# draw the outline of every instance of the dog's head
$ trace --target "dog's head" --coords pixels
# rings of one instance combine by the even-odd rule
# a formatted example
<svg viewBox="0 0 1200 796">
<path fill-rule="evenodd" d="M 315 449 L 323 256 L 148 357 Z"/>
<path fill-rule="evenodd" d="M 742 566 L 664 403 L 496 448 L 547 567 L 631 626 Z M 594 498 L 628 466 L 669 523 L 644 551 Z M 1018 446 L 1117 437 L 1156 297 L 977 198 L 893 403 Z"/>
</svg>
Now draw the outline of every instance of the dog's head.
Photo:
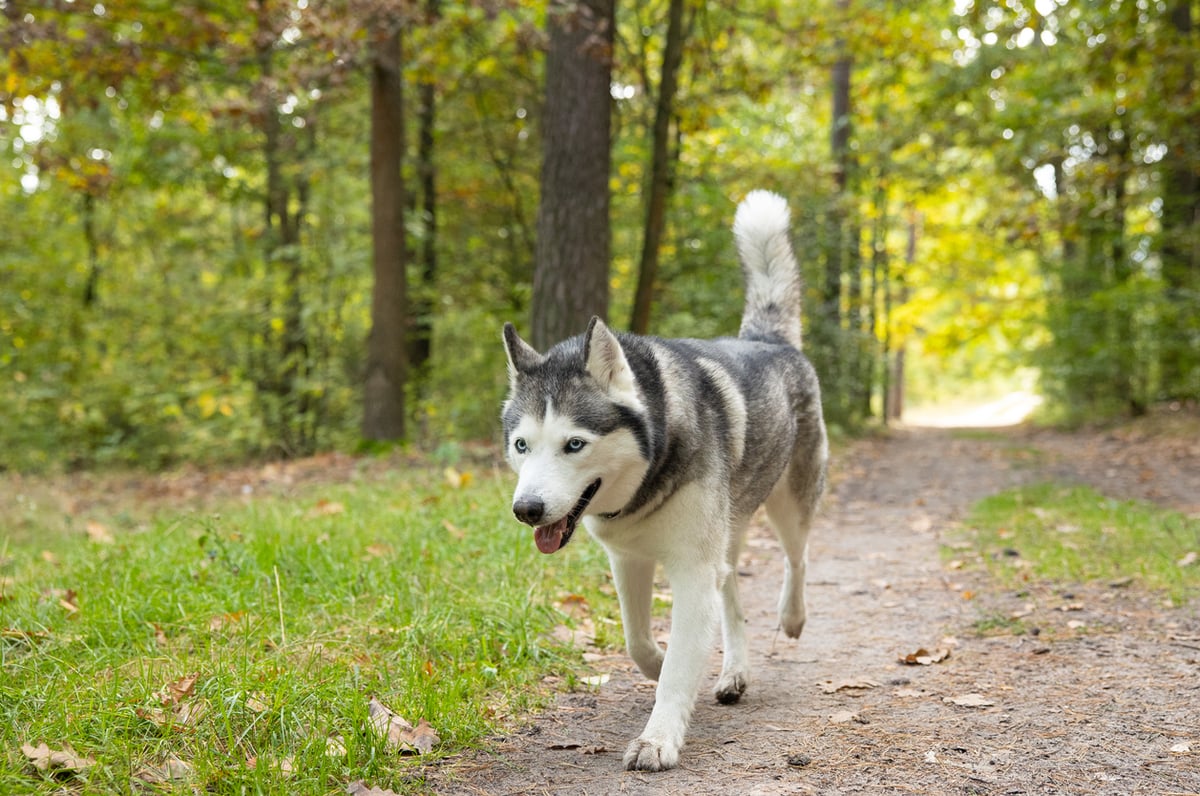
<svg viewBox="0 0 1200 796">
<path fill-rule="evenodd" d="M 587 515 L 615 515 L 629 503 L 649 468 L 647 416 L 634 373 L 618 339 L 599 318 L 593 318 L 584 334 L 553 346 L 543 356 L 520 338 L 512 324 L 505 324 L 503 335 L 508 359 L 510 390 L 502 411 L 506 459 L 519 476 L 513 499 L 513 512 L 519 520 L 535 528 L 535 542 L 543 553 L 554 553 L 569 541 L 580 519 Z"/>
</svg>

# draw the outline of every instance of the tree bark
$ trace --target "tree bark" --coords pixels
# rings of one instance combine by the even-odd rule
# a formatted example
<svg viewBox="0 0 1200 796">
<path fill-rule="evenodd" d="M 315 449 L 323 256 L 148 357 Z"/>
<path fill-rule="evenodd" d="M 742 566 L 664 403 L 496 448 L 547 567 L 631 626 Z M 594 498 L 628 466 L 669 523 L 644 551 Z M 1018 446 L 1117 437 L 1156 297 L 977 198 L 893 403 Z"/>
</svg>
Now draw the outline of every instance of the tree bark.
<svg viewBox="0 0 1200 796">
<path fill-rule="evenodd" d="M 409 344 L 409 364 L 418 387 L 423 383 L 425 368 L 432 354 L 433 319 L 437 269 L 437 213 L 436 170 L 434 161 L 437 93 L 436 85 L 427 79 L 419 84 L 419 124 L 416 173 L 419 183 L 423 229 L 422 245 L 419 255 L 420 285 L 410 309 L 413 321 Z M 426 0 L 426 25 L 433 25 L 440 15 L 440 0 Z"/>
<path fill-rule="evenodd" d="M 371 311 L 372 324 L 368 339 L 362 432 L 366 440 L 395 441 L 405 437 L 405 381 L 407 374 L 406 316 L 407 312 L 406 257 L 403 217 L 404 189 L 401 172 L 404 150 L 404 121 L 401 29 L 397 19 L 378 22 L 375 32 L 371 82 L 370 178 L 372 191 L 373 283 Z"/>
<path fill-rule="evenodd" d="M 531 343 L 541 350 L 564 338 L 582 332 L 591 315 L 607 318 L 610 245 L 609 197 L 611 108 L 610 80 L 615 0 L 582 0 L 572 3 L 555 0 L 548 10 L 549 49 L 547 54 L 543 138 L 544 148 L 534 261 Z"/>
<path fill-rule="evenodd" d="M 642 249 L 630 328 L 635 333 L 644 334 L 648 332 L 662 237 L 665 225 L 666 205 L 673 187 L 672 183 L 670 143 L 670 126 L 678 84 L 678 72 L 681 65 L 685 35 L 683 22 L 684 0 L 671 0 L 668 15 L 668 24 L 653 131 L 651 175 L 646 208 L 646 216 Z"/>
<path fill-rule="evenodd" d="M 1200 335 L 1200 237 L 1195 230 L 1200 229 L 1200 106 L 1196 97 L 1195 34 L 1191 0 L 1176 0 L 1169 12 L 1171 28 L 1176 40 L 1173 56 L 1164 61 L 1166 95 L 1186 110 L 1167 125 L 1168 154 L 1163 163 L 1161 258 L 1166 301 L 1162 335 L 1161 369 L 1162 391 L 1166 398 L 1200 398 L 1200 361 L 1195 342 Z"/>
</svg>

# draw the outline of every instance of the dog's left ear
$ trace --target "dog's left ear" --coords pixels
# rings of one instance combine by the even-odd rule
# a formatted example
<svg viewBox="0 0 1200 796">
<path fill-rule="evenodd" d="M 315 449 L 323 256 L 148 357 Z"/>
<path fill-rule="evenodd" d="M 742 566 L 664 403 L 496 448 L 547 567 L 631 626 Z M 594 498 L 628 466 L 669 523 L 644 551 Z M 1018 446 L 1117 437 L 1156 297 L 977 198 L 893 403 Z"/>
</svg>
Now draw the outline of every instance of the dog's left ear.
<svg viewBox="0 0 1200 796">
<path fill-rule="evenodd" d="M 637 400 L 637 393 L 634 376 L 619 341 L 607 326 L 599 317 L 593 316 L 584 337 L 584 354 L 586 370 L 602 387 L 614 396 L 625 395 Z"/>
<path fill-rule="evenodd" d="M 513 324 L 505 323 L 503 330 L 503 337 L 507 354 L 510 383 L 515 381 L 518 375 L 533 368 L 542 361 L 542 356 L 519 336 Z"/>
</svg>

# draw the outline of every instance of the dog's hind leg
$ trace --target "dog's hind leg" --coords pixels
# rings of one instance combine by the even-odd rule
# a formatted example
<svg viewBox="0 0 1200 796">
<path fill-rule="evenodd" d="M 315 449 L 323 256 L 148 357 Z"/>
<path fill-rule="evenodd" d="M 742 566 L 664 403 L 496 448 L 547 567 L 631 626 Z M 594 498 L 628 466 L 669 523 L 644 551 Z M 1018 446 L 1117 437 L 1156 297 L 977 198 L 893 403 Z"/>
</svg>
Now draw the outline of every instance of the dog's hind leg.
<svg viewBox="0 0 1200 796">
<path fill-rule="evenodd" d="M 745 627 L 745 617 L 739 601 L 737 567 L 742 541 L 748 521 L 734 521 L 734 533 L 730 539 L 727 554 L 728 571 L 721 589 L 722 607 L 723 667 L 714 691 L 715 698 L 722 704 L 731 704 L 738 701 L 747 688 L 749 680 L 749 667 Z"/>
<path fill-rule="evenodd" d="M 810 444 L 798 447 L 791 462 L 765 502 L 767 514 L 785 552 L 785 576 L 779 602 L 780 625 L 787 636 L 795 638 L 800 636 L 806 621 L 805 585 L 809 532 L 819 499 L 824 487 L 827 448 L 824 433 Z"/>
<path fill-rule="evenodd" d="M 658 681 L 664 658 L 663 651 L 654 638 L 651 629 L 651 614 L 655 563 L 653 559 L 634 557 L 610 551 L 609 555 L 615 583 L 618 593 L 627 650 L 643 674 L 650 679 Z"/>
</svg>

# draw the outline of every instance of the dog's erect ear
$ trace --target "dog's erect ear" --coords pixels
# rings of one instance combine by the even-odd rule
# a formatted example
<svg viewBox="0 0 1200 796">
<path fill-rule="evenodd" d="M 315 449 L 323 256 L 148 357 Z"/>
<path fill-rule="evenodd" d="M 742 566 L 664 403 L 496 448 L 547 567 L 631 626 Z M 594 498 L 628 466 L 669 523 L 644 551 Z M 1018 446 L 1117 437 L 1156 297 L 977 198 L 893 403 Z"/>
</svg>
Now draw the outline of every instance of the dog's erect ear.
<svg viewBox="0 0 1200 796">
<path fill-rule="evenodd" d="M 530 370 L 542 361 L 542 356 L 519 336 L 513 324 L 505 323 L 503 330 L 503 337 L 507 354 L 510 382 L 515 382 L 516 378 L 520 373 Z"/>
<path fill-rule="evenodd" d="M 584 354 L 586 371 L 611 395 L 616 396 L 626 395 L 636 400 L 637 396 L 634 376 L 619 341 L 600 318 L 593 316 L 584 337 Z"/>
</svg>

